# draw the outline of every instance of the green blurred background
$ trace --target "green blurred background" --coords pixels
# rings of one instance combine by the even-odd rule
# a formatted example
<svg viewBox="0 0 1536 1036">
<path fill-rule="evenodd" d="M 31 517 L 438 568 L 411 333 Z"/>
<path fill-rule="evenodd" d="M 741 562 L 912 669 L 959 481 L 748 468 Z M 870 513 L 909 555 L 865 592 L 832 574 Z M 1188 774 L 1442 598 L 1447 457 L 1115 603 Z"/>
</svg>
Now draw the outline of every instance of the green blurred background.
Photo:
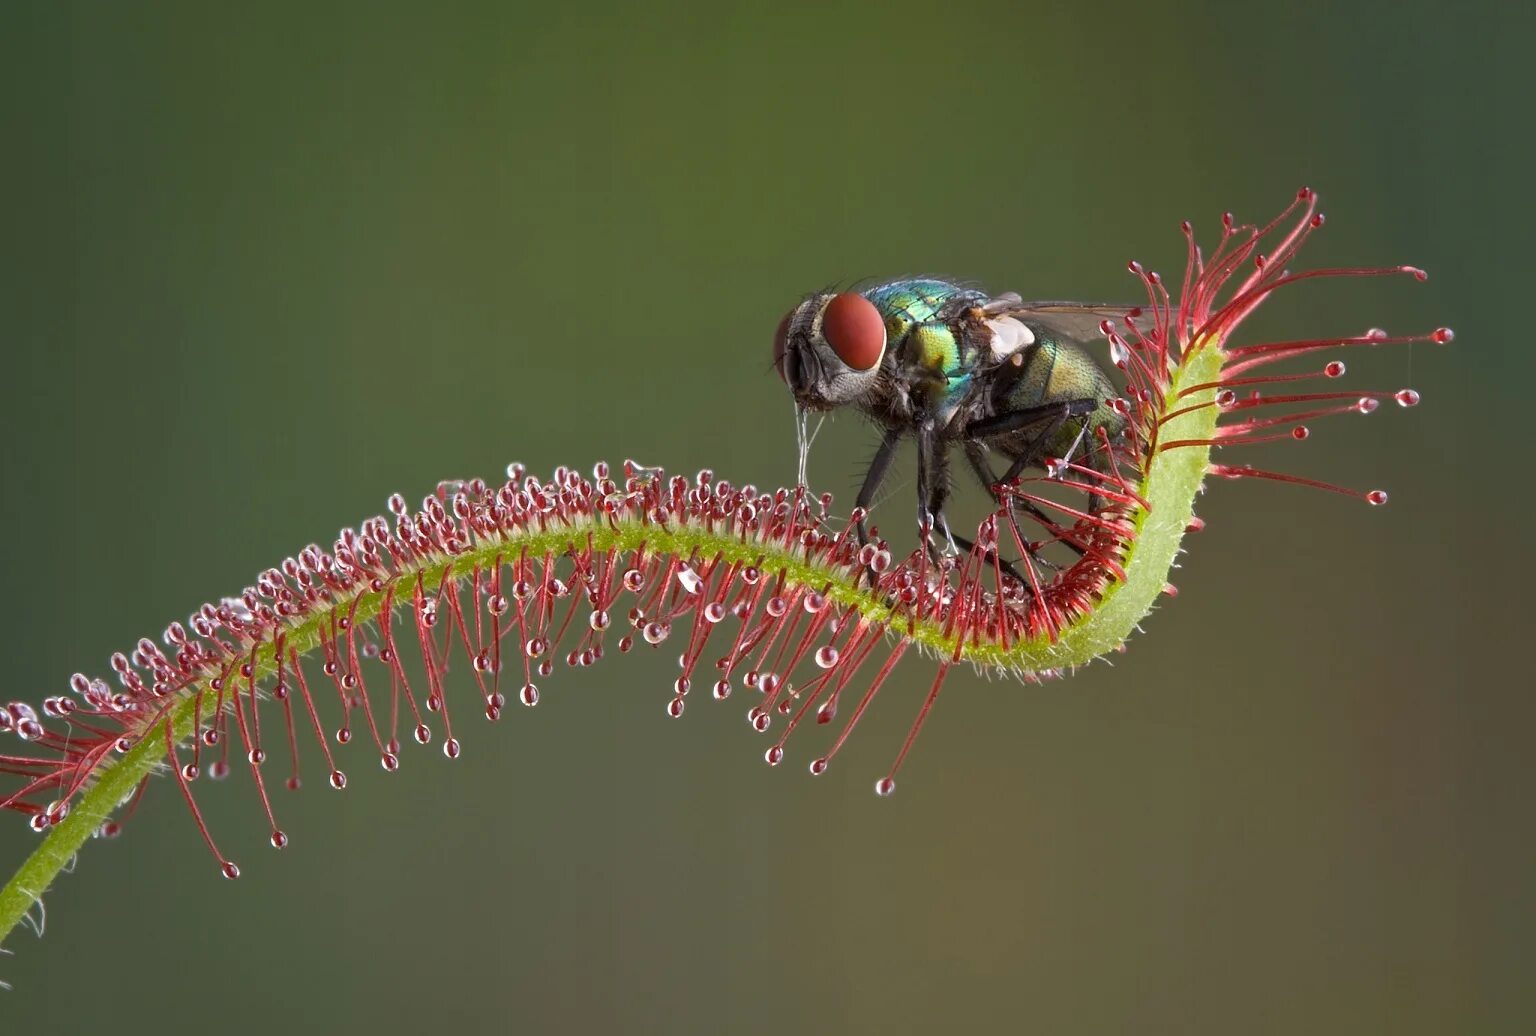
<svg viewBox="0 0 1536 1036">
<path fill-rule="evenodd" d="M 1261 482 L 1214 485 L 1172 601 L 1124 657 L 1043 689 L 955 677 L 890 801 L 872 795 L 930 676 L 910 664 L 825 779 L 767 766 L 735 703 L 665 720 L 669 651 L 554 676 L 539 709 L 467 726 L 460 762 L 422 751 L 390 778 L 354 745 L 345 796 L 312 787 L 277 802 L 292 846 L 273 854 L 248 781 L 205 787 L 201 804 L 245 878 L 223 882 L 170 785 L 157 786 L 121 841 L 92 845 L 49 897 L 47 938 L 14 937 L 0 966 L 4 1031 L 743 1032 L 921 1031 L 1410 1033 L 1530 1031 L 1533 937 L 1529 595 L 1529 294 L 1528 16 L 1423 2 L 1342 4 L 1311 18 L 1277 5 L 1018 4 L 586 7 L 44 3 L 0 6 L 0 425 L 6 696 L 36 700 L 272 562 L 444 477 L 633 458 L 770 485 L 794 477 L 790 407 L 768 364 L 772 327 L 802 292 L 836 280 L 935 270 L 1038 296 L 1135 297 L 1128 257 L 1177 275 L 1184 216 L 1211 232 L 1222 208 L 1265 217 L 1310 183 L 1332 217 L 1310 263 L 1418 262 L 1432 278 L 1309 286 L 1273 308 L 1255 334 L 1457 328 L 1457 343 L 1350 356 L 1351 385 L 1424 392 L 1419 410 L 1320 423 L 1309 443 L 1253 459 L 1394 494 L 1387 509 Z M 811 477 L 847 502 L 874 434 L 850 418 L 823 431 Z M 0 826 L 6 873 L 36 842 L 15 820 Z M 886 513 L 906 519 L 910 475 Z"/>
</svg>

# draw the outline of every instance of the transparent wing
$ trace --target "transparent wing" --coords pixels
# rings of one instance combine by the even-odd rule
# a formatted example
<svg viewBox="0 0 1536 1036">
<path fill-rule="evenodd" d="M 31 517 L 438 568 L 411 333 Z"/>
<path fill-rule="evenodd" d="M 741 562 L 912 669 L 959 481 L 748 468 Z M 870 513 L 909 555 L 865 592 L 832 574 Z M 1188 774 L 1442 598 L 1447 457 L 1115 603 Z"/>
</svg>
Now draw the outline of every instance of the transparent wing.
<svg viewBox="0 0 1536 1036">
<path fill-rule="evenodd" d="M 1098 325 L 1107 318 L 1123 329 L 1126 314 L 1140 315 L 1141 307 L 1127 303 L 1113 304 L 1066 301 L 1025 301 L 1018 294 L 1010 292 L 996 296 L 982 306 L 983 314 L 989 318 L 1008 316 L 1014 317 L 1033 330 L 1042 331 L 1052 337 L 1062 338 L 1081 344 L 1092 344 L 1103 341 L 1104 336 Z"/>
</svg>

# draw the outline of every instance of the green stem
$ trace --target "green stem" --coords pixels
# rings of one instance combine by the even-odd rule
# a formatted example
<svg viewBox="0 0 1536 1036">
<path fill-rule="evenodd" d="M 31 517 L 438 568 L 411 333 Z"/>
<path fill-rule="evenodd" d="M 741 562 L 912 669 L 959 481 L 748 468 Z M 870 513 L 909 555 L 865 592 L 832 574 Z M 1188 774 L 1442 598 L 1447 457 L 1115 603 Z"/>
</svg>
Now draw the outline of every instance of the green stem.
<svg viewBox="0 0 1536 1036">
<path fill-rule="evenodd" d="M 1073 668 L 1122 645 L 1163 591 L 1208 464 L 1209 448 L 1193 447 L 1158 453 L 1150 463 L 1139 493 L 1151 506 L 1132 515 L 1137 529 L 1125 566 L 1125 578 L 1109 587 L 1094 610 L 1060 632 L 1056 639 L 1038 638 L 1004 647 L 999 644 L 960 645 L 960 657 L 978 665 L 1030 672 Z M 691 526 L 667 528 L 627 521 L 612 525 L 595 520 L 589 524 L 535 533 L 515 534 L 481 544 L 450 562 L 400 572 L 394 584 L 397 588 L 413 586 L 419 575 L 430 593 L 445 579 L 464 579 L 526 549 L 529 556 L 559 555 L 571 544 L 629 553 L 644 543 L 648 552 L 758 564 L 765 572 L 782 572 L 788 581 L 822 590 L 835 603 L 855 608 L 876 623 L 890 615 L 891 606 L 850 581 L 845 573 L 814 564 L 782 547 L 740 540 Z M 170 723 L 172 740 L 179 743 L 192 735 L 197 712 L 195 689 L 188 689 L 165 717 L 153 724 L 127 753 L 101 763 L 92 782 L 0 892 L 0 943 L 5 940 L 81 846 L 163 761 L 167 751 L 165 725 Z M 384 592 L 365 591 L 289 628 L 283 645 L 303 655 L 321 644 L 322 623 L 338 608 L 361 624 L 376 617 L 387 598 Z M 1208 384 L 1218 381 L 1222 359 L 1217 347 L 1195 350 L 1172 377 L 1167 399 L 1175 400 L 1180 384 Z M 1163 441 L 1210 438 L 1218 415 L 1215 406 L 1206 406 L 1163 422 L 1159 433 Z M 919 621 L 909 634 L 903 621 L 892 630 L 936 654 L 953 655 L 956 645 L 938 621 Z M 264 644 L 255 655 L 255 679 L 273 675 L 277 667 L 272 645 Z M 1214 388 L 1193 393 L 1172 405 L 1180 408 L 1213 401 Z"/>
</svg>

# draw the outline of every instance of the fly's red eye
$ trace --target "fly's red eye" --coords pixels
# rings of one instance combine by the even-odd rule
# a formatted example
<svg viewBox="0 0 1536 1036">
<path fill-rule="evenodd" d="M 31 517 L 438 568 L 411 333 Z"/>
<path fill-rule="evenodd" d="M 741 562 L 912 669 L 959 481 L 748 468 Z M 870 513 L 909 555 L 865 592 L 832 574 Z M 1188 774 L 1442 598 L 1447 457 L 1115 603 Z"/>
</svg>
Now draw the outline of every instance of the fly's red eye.
<svg viewBox="0 0 1536 1036">
<path fill-rule="evenodd" d="M 774 335 L 773 352 L 773 358 L 774 366 L 781 378 L 787 382 L 788 378 L 785 363 L 785 355 L 787 347 L 787 336 L 793 311 L 784 316 L 780 322 Z"/>
<path fill-rule="evenodd" d="M 821 330 L 823 336 L 843 362 L 853 370 L 866 371 L 875 367 L 880 361 L 886 345 L 886 331 L 883 319 L 874 305 L 858 293 L 843 293 L 835 296 L 828 302 L 823 312 Z"/>
</svg>

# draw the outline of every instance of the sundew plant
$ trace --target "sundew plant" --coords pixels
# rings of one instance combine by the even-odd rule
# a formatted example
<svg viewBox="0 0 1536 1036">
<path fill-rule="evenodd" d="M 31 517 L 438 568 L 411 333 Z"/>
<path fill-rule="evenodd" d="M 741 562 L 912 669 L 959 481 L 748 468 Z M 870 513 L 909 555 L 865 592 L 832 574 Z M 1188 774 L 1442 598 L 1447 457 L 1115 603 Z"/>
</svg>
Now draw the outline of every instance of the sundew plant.
<svg viewBox="0 0 1536 1036">
<path fill-rule="evenodd" d="M 1352 489 L 1243 464 L 1245 445 L 1307 438 L 1309 421 L 1419 403 L 1412 388 L 1370 392 L 1345 386 L 1341 350 L 1453 338 L 1448 327 L 1397 337 L 1373 328 L 1338 336 L 1247 343 L 1239 333 L 1246 318 L 1282 289 L 1308 279 L 1426 274 L 1410 266 L 1293 270 L 1300 247 L 1324 224 L 1314 191 L 1303 189 L 1280 216 L 1260 227 L 1226 218 L 1208 253 L 1185 223 L 1188 253 L 1179 291 L 1133 261 L 1146 304 L 1099 328 L 1123 390 L 1108 403 L 1125 418 L 1125 434 L 1096 442 L 1102 462 L 1049 458 L 1042 471 L 994 487 L 998 502 L 967 552 L 917 549 L 901 557 L 879 536 L 861 543 L 862 511 L 839 516 L 830 498 L 803 485 L 767 491 L 702 471 L 689 479 L 629 463 L 535 477 L 514 463 L 503 481 L 445 481 L 415 505 L 396 494 L 383 513 L 342 530 L 328 548 L 312 544 L 258 575 L 252 585 L 112 657 L 108 677 L 74 674 L 64 694 L 0 707 L 0 803 L 41 837 L 0 893 L 0 939 L 26 919 L 90 837 L 116 837 L 144 794 L 174 784 L 224 876 L 240 876 L 197 807 L 202 783 L 247 770 L 278 850 L 288 845 L 274 802 L 278 788 L 296 789 L 315 771 L 329 789 L 345 790 L 348 767 L 374 762 L 392 774 L 425 745 L 457 758 L 468 727 L 539 703 L 541 685 L 559 668 L 581 669 L 644 647 L 676 651 L 680 669 L 662 704 L 674 719 L 701 696 L 742 705 L 768 765 L 794 764 L 824 774 L 900 663 L 925 667 L 933 679 L 909 732 L 872 788 L 886 797 L 943 688 L 963 694 L 972 669 L 1034 681 L 1058 677 L 1124 645 L 1162 595 L 1185 535 L 1203 526 L 1193 507 L 1208 477 L 1270 479 L 1385 504 L 1385 491 Z M 1003 556 L 1015 557 L 1020 578 L 1005 576 Z"/>
</svg>

